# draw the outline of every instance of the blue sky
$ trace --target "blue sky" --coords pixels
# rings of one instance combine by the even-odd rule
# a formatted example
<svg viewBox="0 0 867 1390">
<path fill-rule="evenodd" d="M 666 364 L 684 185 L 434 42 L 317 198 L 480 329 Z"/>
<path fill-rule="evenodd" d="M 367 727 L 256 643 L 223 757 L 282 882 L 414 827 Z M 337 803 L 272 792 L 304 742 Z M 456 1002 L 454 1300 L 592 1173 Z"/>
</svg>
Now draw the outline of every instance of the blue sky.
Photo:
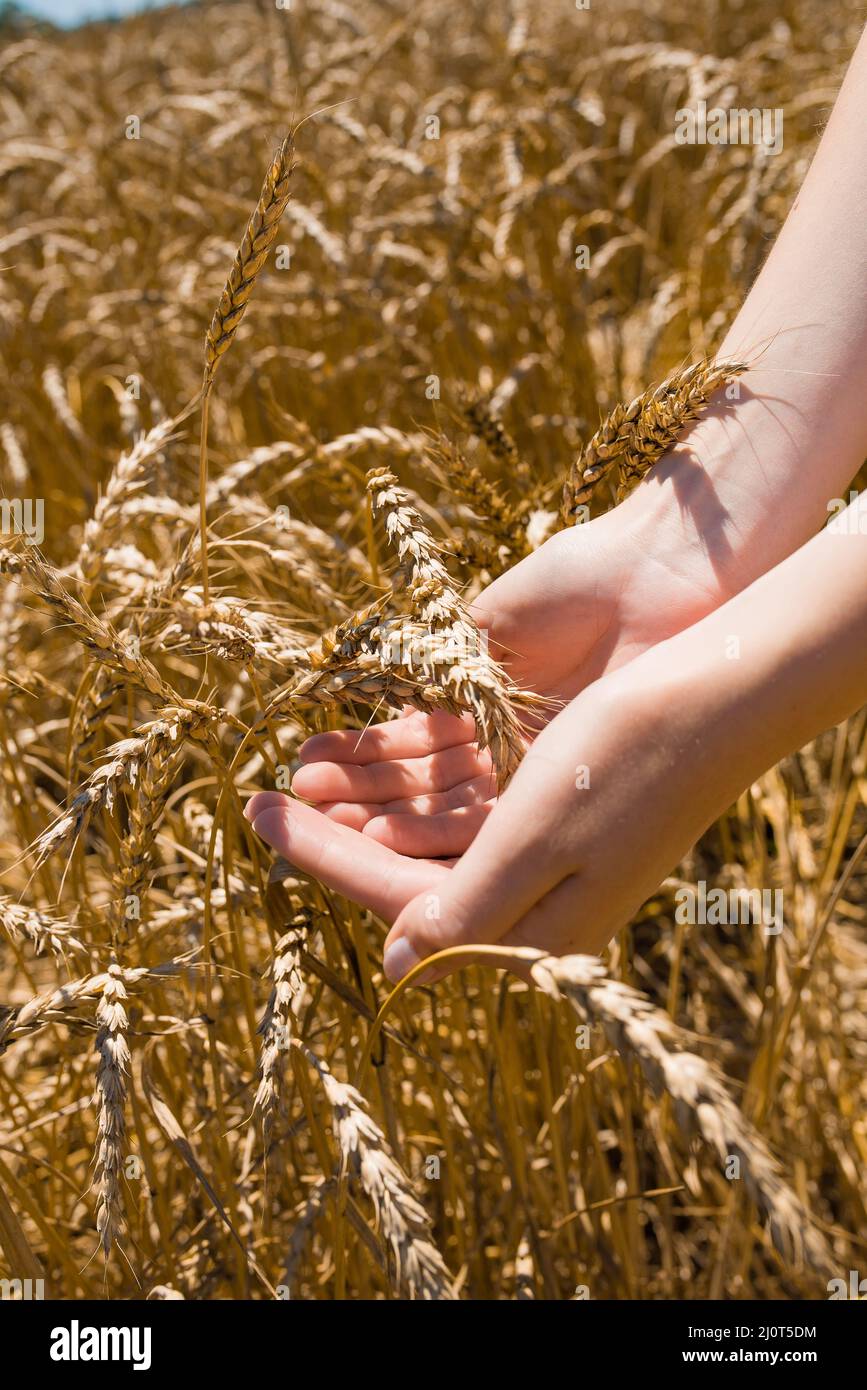
<svg viewBox="0 0 867 1390">
<path fill-rule="evenodd" d="M 91 18 L 128 14 L 140 10 L 159 7 L 160 0 L 17 0 L 19 7 L 42 18 L 47 19 L 58 25 L 71 26 Z"/>
</svg>

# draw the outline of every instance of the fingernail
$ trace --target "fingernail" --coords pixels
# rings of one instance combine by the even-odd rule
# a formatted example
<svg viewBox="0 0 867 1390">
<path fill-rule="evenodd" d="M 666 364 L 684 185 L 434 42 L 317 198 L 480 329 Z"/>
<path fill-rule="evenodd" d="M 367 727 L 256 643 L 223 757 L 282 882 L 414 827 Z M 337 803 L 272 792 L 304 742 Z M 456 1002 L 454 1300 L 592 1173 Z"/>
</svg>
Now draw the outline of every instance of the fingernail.
<svg viewBox="0 0 867 1390">
<path fill-rule="evenodd" d="M 254 800 L 259 793 L 255 793 L 247 802 L 243 810 L 244 817 L 250 822 L 252 822 L 254 818 L 251 808 Z"/>
<path fill-rule="evenodd" d="M 328 736 L 320 734 L 315 734 L 307 738 L 300 746 L 298 750 L 298 761 L 299 765 L 304 765 L 310 762 L 317 760 L 317 750 L 323 746 L 323 742 Z M 325 748 L 328 746 L 326 741 Z"/>
<path fill-rule="evenodd" d="M 383 958 L 383 968 L 387 977 L 392 983 L 396 983 L 406 975 L 421 959 L 406 938 L 401 937 L 386 948 Z"/>
<path fill-rule="evenodd" d="M 264 840 L 268 844 L 284 853 L 291 842 L 292 828 L 292 818 L 285 806 L 267 808 L 254 817 L 251 822 L 254 833 Z"/>
</svg>

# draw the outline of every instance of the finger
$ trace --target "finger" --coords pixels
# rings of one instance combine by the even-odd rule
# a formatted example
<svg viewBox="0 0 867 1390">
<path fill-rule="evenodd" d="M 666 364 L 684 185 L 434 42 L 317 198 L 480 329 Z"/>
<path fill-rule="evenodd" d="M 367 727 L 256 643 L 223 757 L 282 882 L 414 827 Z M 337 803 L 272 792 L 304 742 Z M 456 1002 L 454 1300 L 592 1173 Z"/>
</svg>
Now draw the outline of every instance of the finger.
<svg viewBox="0 0 867 1390">
<path fill-rule="evenodd" d="M 398 799 L 381 804 L 378 813 L 383 814 L 426 816 L 437 815 L 466 806 L 482 804 L 495 798 L 497 789 L 495 776 L 492 770 L 457 784 L 443 792 Z"/>
<path fill-rule="evenodd" d="M 317 802 L 315 809 L 328 817 L 332 821 L 346 826 L 358 831 L 362 831 L 369 821 L 381 815 L 383 810 L 379 803 L 349 802 Z"/>
<path fill-rule="evenodd" d="M 316 809 L 338 823 L 362 830 L 372 819 L 393 817 L 420 818 L 443 816 L 467 806 L 479 806 L 492 801 L 495 789 L 493 773 L 466 781 L 447 791 L 414 798 L 404 798 L 382 804 L 373 802 L 317 802 Z M 376 836 L 386 843 L 390 842 L 387 837 Z M 279 799 L 280 794 L 271 794 Z M 468 840 L 461 847 L 461 853 Z"/>
<path fill-rule="evenodd" d="M 388 921 L 393 921 L 408 901 L 417 895 L 432 891 L 446 879 L 452 870 L 441 864 L 403 858 L 375 840 L 330 820 L 314 809 L 285 797 L 282 805 L 268 807 L 253 820 L 253 830 L 292 864 L 315 877 L 332 889 L 366 906 Z"/>
<path fill-rule="evenodd" d="M 402 855 L 418 858 L 436 859 L 464 853 L 475 838 L 495 803 L 491 801 L 444 812 L 438 815 L 386 814 L 369 819 L 362 830 L 364 834 Z"/>
<path fill-rule="evenodd" d="M 243 814 L 248 821 L 252 822 L 257 815 L 275 806 L 281 805 L 286 798 L 285 793 L 274 791 L 260 791 L 252 795 L 246 804 Z"/>
<path fill-rule="evenodd" d="M 291 786 L 293 794 L 309 801 L 358 801 L 383 803 L 446 790 L 490 770 L 491 762 L 489 752 L 480 753 L 475 744 L 466 742 L 421 757 L 397 759 L 360 766 L 348 763 L 318 762 L 301 767 L 294 775 Z"/>
<path fill-rule="evenodd" d="M 494 779 L 492 773 L 462 783 L 446 792 L 413 798 L 405 798 L 383 804 L 370 802 L 321 802 L 316 804 L 316 809 L 338 823 L 362 831 L 373 820 L 384 822 L 379 831 L 373 831 L 374 837 L 400 852 L 416 855 L 429 853 L 433 857 L 442 857 L 442 853 L 462 853 L 476 833 L 478 825 L 474 827 L 471 834 L 457 830 L 442 839 L 443 843 L 458 846 L 453 850 L 418 850 L 411 848 L 409 841 L 397 843 L 388 830 L 392 817 L 396 820 L 446 817 L 463 807 L 480 806 L 493 801 Z M 435 845 L 440 843 L 440 835 L 435 830 L 428 841 Z M 280 794 L 270 794 L 279 800 Z"/>
<path fill-rule="evenodd" d="M 417 797 L 401 798 L 386 803 L 368 802 L 317 802 L 316 809 L 341 823 L 360 829 L 371 819 L 378 816 L 395 815 L 429 816 L 438 815 L 470 805 L 479 805 L 493 799 L 496 789 L 494 776 L 491 772 L 458 784 L 445 792 L 435 793 Z"/>
<path fill-rule="evenodd" d="M 361 766 L 385 760 L 421 757 L 461 743 L 471 742 L 475 736 L 475 727 L 471 716 L 455 716 L 439 711 L 429 715 L 415 711 L 405 717 L 368 727 L 364 731 L 344 730 L 313 735 L 302 744 L 298 754 L 304 764 L 317 762 L 350 763 Z"/>
</svg>

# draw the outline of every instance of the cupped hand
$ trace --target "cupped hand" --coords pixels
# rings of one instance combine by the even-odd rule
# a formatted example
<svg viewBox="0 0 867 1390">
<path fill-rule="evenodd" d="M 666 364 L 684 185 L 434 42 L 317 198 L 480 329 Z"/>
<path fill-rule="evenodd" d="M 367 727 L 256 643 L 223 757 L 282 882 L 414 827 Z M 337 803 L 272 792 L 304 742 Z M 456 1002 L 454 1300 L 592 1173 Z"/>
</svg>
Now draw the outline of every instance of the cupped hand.
<svg viewBox="0 0 867 1390">
<path fill-rule="evenodd" d="M 492 653 L 516 682 L 549 698 L 547 720 L 594 680 L 701 617 L 726 596 L 705 551 L 676 544 L 665 525 L 649 519 L 648 508 L 632 509 L 628 504 L 588 524 L 559 533 L 487 588 L 473 606 L 474 617 L 487 630 Z M 441 860 L 461 854 L 474 839 L 495 801 L 495 785 L 489 754 L 477 751 L 472 718 L 409 712 L 402 718 L 359 731 L 339 731 L 313 736 L 300 748 L 302 766 L 293 779 L 292 791 L 331 822 L 348 827 L 403 856 Z M 268 795 L 267 807 L 283 805 L 280 796 Z M 332 832 L 320 823 L 319 834 L 327 837 Z M 260 797 L 254 803 L 259 810 L 267 804 Z M 528 743 L 537 730 L 527 729 Z"/>
<path fill-rule="evenodd" d="M 651 677 L 635 678 L 647 656 L 607 675 L 581 692 L 537 734 L 514 778 L 461 856 L 447 860 L 405 854 L 367 831 L 369 820 L 359 829 L 276 793 L 258 793 L 245 811 L 257 833 L 298 866 L 395 924 L 386 944 L 384 967 L 389 978 L 399 979 L 420 960 L 446 946 L 492 943 L 533 946 L 554 954 L 599 950 L 647 897 L 695 838 L 706 800 L 712 815 L 715 792 L 713 777 L 688 754 L 693 737 L 689 721 L 674 712 L 673 693 L 655 665 Z M 400 748 L 412 748 L 426 726 L 413 715 L 402 722 Z M 355 778 L 375 767 L 380 777 L 398 775 L 375 763 L 349 765 Z M 457 744 L 439 752 L 444 755 L 473 745 Z M 478 812 L 478 803 L 464 808 L 469 816 Z"/>
<path fill-rule="evenodd" d="M 246 810 L 257 832 L 297 866 L 393 923 L 416 896 L 438 892 L 459 867 L 458 884 L 478 863 L 454 862 L 470 848 L 496 805 L 490 756 L 476 748 L 472 718 L 410 711 L 401 718 L 360 731 L 346 730 L 312 736 L 301 748 L 302 766 L 293 778 L 293 799 L 271 791 L 256 794 Z M 725 598 L 707 557 L 666 546 L 663 528 L 653 528 L 654 545 L 625 507 L 596 521 L 558 534 L 490 586 L 473 606 L 476 618 L 489 632 L 492 652 L 515 680 L 551 698 L 548 729 L 527 731 L 533 748 L 514 783 L 519 789 L 548 756 L 546 749 L 581 719 L 587 729 L 588 709 L 604 711 L 614 692 L 603 683 L 634 657 L 694 621 Z M 536 837 L 527 838 L 532 823 L 547 823 L 518 791 L 507 800 L 522 807 L 510 864 Z M 582 805 L 573 774 L 567 790 L 572 810 Z M 596 681 L 602 693 L 588 699 Z M 501 904 L 501 895 L 492 894 L 491 904 Z"/>
</svg>

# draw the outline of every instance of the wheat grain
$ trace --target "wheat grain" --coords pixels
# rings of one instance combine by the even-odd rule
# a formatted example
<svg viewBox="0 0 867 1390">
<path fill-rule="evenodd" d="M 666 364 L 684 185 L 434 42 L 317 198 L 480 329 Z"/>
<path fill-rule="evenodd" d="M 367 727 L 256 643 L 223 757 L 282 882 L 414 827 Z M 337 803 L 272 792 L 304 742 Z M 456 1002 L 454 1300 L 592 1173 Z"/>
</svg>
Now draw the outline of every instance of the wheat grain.
<svg viewBox="0 0 867 1390">
<path fill-rule="evenodd" d="M 73 933 L 74 929 L 71 924 L 58 919 L 51 914 L 29 905 L 15 902 L 7 896 L 0 894 L 0 923 L 13 939 L 24 935 L 34 944 L 38 955 L 47 949 L 55 955 L 63 957 L 68 949 L 86 954 L 86 949 Z"/>
<path fill-rule="evenodd" d="M 282 1086 L 283 1066 L 296 1019 L 304 1002 L 305 986 L 299 962 L 309 932 L 312 916 L 309 909 L 304 909 L 294 916 L 290 927 L 277 942 L 274 955 L 273 976 L 274 984 L 266 1011 L 258 1030 L 262 1042 L 260 1060 L 260 1080 L 254 1103 L 254 1116 L 261 1125 L 266 1146 L 270 1140 Z"/>
<path fill-rule="evenodd" d="M 105 761 L 89 778 L 72 800 L 68 810 L 41 834 L 30 848 L 37 868 L 60 849 L 74 844 L 86 829 L 93 814 L 102 809 L 112 810 L 117 795 L 123 786 L 135 787 L 145 766 L 151 762 L 163 766 L 183 739 L 200 737 L 207 728 L 210 715 L 204 712 L 182 708 L 167 708 L 161 717 L 142 726 L 133 737 L 119 741 L 108 750 Z"/>
<path fill-rule="evenodd" d="M 162 421 L 136 441 L 131 450 L 121 455 L 97 504 L 93 514 L 86 524 L 76 563 L 78 573 L 84 581 L 92 582 L 96 577 L 110 537 L 123 525 L 125 509 L 140 490 L 152 480 L 155 457 L 169 441 L 175 421 Z"/>
</svg>

